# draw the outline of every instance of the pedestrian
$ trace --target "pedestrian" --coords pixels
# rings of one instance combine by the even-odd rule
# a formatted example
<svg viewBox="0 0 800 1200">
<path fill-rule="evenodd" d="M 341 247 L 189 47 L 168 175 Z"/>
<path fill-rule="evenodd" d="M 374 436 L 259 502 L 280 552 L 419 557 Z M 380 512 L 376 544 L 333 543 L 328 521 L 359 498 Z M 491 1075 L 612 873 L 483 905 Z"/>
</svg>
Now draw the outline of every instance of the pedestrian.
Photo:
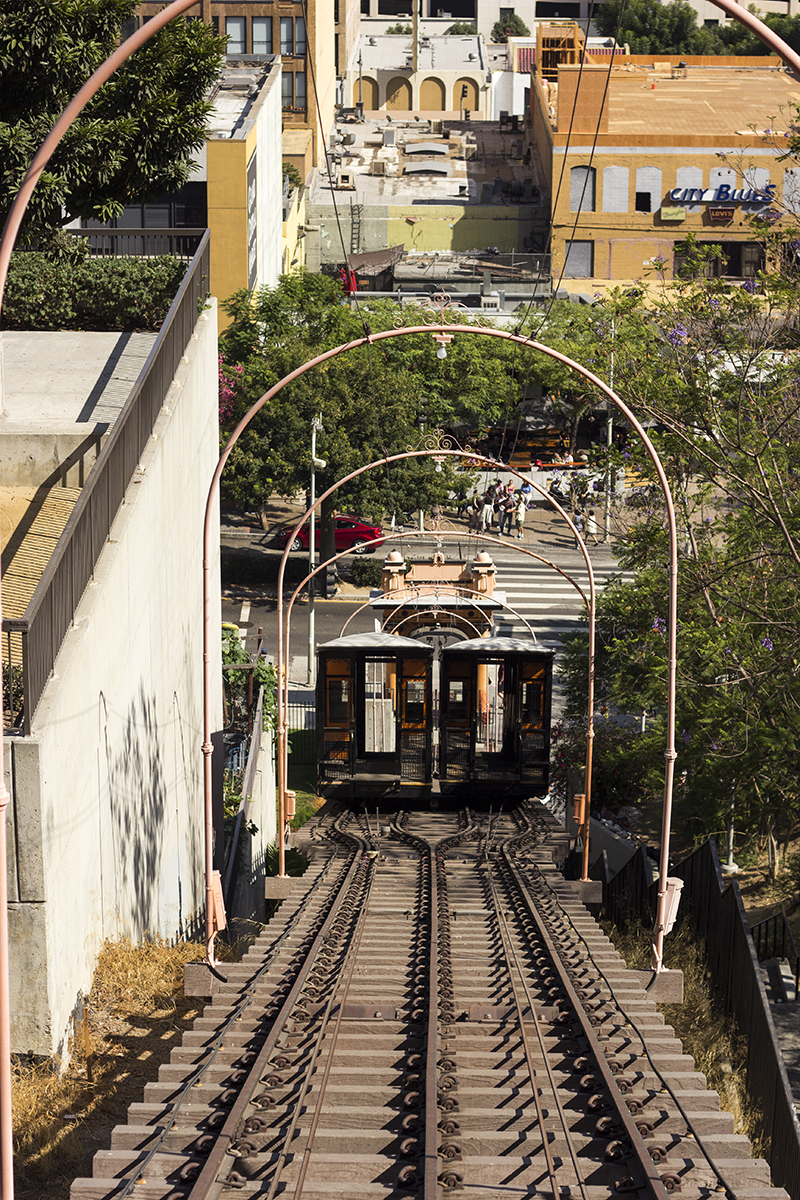
<svg viewBox="0 0 800 1200">
<path fill-rule="evenodd" d="M 521 494 L 514 509 L 514 520 L 517 531 L 518 540 L 523 540 L 525 518 L 527 510 L 526 500 Z"/>
<path fill-rule="evenodd" d="M 512 526 L 513 516 L 517 503 L 512 484 L 512 490 L 504 495 L 501 500 L 498 521 L 499 535 L 503 536 L 504 532 L 510 536 L 512 531 Z"/>
<path fill-rule="evenodd" d="M 493 490 L 490 488 L 484 496 L 480 514 L 480 532 L 484 533 L 491 529 L 494 513 L 494 499 Z"/>
<path fill-rule="evenodd" d="M 585 528 L 586 532 L 585 534 L 587 542 L 591 538 L 594 545 L 598 545 L 598 533 L 599 531 L 594 509 L 590 509 L 586 522 Z"/>
<path fill-rule="evenodd" d="M 579 535 L 582 534 L 584 527 L 584 514 L 579 510 L 573 515 L 573 521 L 576 531 L 574 543 L 574 547 L 576 550 L 580 548 Z"/>
</svg>

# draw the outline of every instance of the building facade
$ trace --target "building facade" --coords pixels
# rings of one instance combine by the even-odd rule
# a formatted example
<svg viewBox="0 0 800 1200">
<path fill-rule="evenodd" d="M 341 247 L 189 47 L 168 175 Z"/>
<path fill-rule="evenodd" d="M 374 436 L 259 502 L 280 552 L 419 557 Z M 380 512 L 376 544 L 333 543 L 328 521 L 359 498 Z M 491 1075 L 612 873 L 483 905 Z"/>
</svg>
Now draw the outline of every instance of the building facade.
<svg viewBox="0 0 800 1200">
<path fill-rule="evenodd" d="M 681 264 L 680 244 L 690 232 L 700 241 L 722 244 L 725 256 L 716 269 L 721 275 L 735 279 L 752 278 L 763 265 L 763 252 L 747 217 L 774 208 L 797 212 L 800 189 L 799 168 L 778 161 L 787 144 L 783 132 L 772 129 L 776 116 L 796 98 L 796 84 L 773 59 L 719 59 L 713 67 L 691 59 L 654 62 L 640 57 L 616 59 L 607 87 L 608 66 L 559 65 L 555 84 L 534 73 L 528 134 L 539 152 L 550 202 L 552 225 L 552 268 L 554 277 L 597 282 L 635 280 L 656 270 L 670 279 Z"/>
<path fill-rule="evenodd" d="M 334 6 L 330 0 L 225 0 L 201 0 L 189 11 L 188 16 L 203 19 L 228 38 L 227 57 L 280 54 L 282 70 L 281 83 L 281 104 L 284 127 L 307 129 L 311 135 L 314 165 L 318 165 L 326 137 L 333 125 L 336 94 L 336 52 Z M 158 12 L 164 6 L 157 0 L 145 0 L 137 10 L 139 20 L 144 20 Z"/>
</svg>

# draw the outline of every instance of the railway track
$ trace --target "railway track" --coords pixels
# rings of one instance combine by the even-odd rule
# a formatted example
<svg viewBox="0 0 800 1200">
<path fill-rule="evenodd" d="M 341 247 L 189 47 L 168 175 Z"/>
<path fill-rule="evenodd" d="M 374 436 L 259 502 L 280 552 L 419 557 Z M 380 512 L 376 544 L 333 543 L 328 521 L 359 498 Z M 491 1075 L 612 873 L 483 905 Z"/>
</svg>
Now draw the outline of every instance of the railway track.
<svg viewBox="0 0 800 1200">
<path fill-rule="evenodd" d="M 95 1155 L 93 1178 L 74 1181 L 71 1200 L 208 1200 L 217 1196 L 429 1200 L 453 1191 L 484 1200 L 539 1194 L 592 1200 L 630 1194 L 664 1200 L 671 1191 L 698 1198 L 716 1190 L 740 1200 L 780 1199 L 763 1162 L 756 1161 L 669 1028 L 558 871 L 554 858 L 563 856 L 563 834 L 543 807 L 529 803 L 504 814 L 400 812 L 378 819 L 345 811 L 320 823 L 322 849 L 242 964 L 225 968 L 229 979 L 129 1115 L 129 1124 L 116 1128 L 110 1149 Z"/>
</svg>

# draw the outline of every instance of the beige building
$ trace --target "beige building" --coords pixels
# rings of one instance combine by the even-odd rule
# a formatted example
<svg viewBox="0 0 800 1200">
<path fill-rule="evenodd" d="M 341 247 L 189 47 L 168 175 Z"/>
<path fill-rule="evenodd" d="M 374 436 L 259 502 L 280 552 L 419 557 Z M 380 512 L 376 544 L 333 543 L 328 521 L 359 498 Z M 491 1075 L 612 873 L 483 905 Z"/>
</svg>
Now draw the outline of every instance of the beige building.
<svg viewBox="0 0 800 1200">
<path fill-rule="evenodd" d="M 421 36 L 418 43 L 415 70 L 413 41 L 410 35 L 362 35 L 358 62 L 346 73 L 346 102 L 353 106 L 361 102 L 366 112 L 434 113 L 459 117 L 468 111 L 472 119 L 481 120 L 491 113 L 491 78 L 484 44 L 481 38 L 474 36 Z"/>
<path fill-rule="evenodd" d="M 800 167 L 777 161 L 784 149 L 789 106 L 800 101 L 800 86 L 773 58 L 653 61 L 639 56 L 616 59 L 607 88 L 608 66 L 559 65 L 555 82 L 533 73 L 529 133 L 539 153 L 552 213 L 552 276 L 597 283 L 636 279 L 658 268 L 670 279 L 679 263 L 675 246 L 691 232 L 701 241 L 721 243 L 726 253 L 717 273 L 730 278 L 750 278 L 763 266 L 763 251 L 748 225 L 748 216 L 772 207 L 796 212 L 800 207 Z"/>
</svg>

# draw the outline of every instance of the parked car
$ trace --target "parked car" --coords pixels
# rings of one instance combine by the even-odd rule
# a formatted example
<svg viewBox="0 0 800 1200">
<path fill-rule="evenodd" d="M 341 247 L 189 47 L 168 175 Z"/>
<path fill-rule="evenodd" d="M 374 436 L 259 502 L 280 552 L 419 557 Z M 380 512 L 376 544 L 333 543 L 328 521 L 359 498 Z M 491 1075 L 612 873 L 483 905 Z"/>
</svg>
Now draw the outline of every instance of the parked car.
<svg viewBox="0 0 800 1200">
<path fill-rule="evenodd" d="M 380 527 L 367 524 L 351 516 L 340 515 L 335 518 L 335 551 L 351 550 L 355 553 L 359 554 L 376 549 L 383 541 L 382 531 Z M 300 529 L 292 542 L 290 549 L 296 551 L 308 549 L 310 536 L 308 523 Z M 284 547 L 293 527 L 289 525 L 279 530 L 275 538 L 277 546 Z M 315 532 L 315 542 L 318 549 L 320 544 L 320 526 L 317 520 Z M 372 546 L 366 544 L 374 539 L 381 539 Z"/>
</svg>

